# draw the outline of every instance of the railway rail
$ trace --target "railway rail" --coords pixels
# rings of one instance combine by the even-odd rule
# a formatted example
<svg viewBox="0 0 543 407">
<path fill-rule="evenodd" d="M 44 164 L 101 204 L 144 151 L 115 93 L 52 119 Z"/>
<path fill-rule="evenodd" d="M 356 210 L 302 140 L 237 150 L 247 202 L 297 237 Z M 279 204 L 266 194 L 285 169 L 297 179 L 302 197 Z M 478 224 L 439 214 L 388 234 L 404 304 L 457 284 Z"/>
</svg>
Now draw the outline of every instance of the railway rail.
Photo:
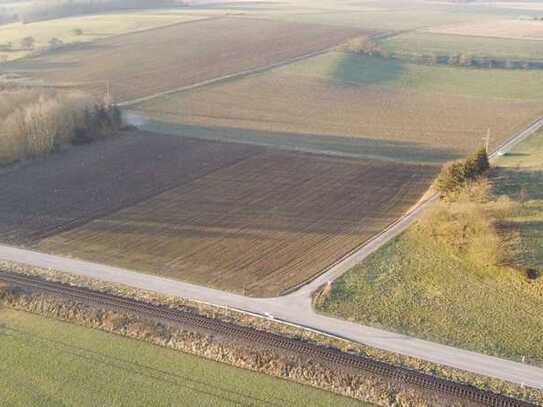
<svg viewBox="0 0 543 407">
<path fill-rule="evenodd" d="M 162 305 L 158 305 L 83 288 L 16 273 L 0 272 L 0 281 L 14 286 L 36 290 L 88 305 L 130 314 L 190 330 L 203 331 L 232 340 L 239 340 L 251 343 L 257 346 L 284 352 L 291 352 L 303 357 L 326 363 L 334 367 L 342 367 L 372 374 L 390 380 L 395 383 L 415 386 L 433 392 L 484 406 L 505 407 L 530 407 L 535 405 L 528 402 L 519 400 L 464 384 L 439 378 L 425 373 L 394 365 L 320 345 L 309 343 L 300 339 L 286 337 L 248 327 L 238 325 L 187 311 L 178 310 Z"/>
</svg>

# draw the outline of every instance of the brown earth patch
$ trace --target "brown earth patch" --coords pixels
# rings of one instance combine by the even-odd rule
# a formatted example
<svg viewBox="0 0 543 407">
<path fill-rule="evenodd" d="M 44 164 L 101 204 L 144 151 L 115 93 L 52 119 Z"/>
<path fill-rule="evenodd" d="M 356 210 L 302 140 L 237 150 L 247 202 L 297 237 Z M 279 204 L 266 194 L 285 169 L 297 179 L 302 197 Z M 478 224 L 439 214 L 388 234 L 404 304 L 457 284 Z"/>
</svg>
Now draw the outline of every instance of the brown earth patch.
<svg viewBox="0 0 543 407">
<path fill-rule="evenodd" d="M 332 157 L 268 150 L 262 154 L 251 156 L 192 180 L 156 196 L 71 230 L 47 238 L 37 246 L 41 250 L 119 266 L 256 296 L 273 296 L 313 276 L 381 230 L 412 206 L 430 184 L 437 167 Z"/>
<path fill-rule="evenodd" d="M 85 223 L 92 219 L 112 213 L 119 209 L 139 202 L 166 190 L 176 187 L 188 181 L 232 164 L 242 159 L 261 152 L 260 148 L 238 144 L 217 143 L 141 132 L 123 133 L 122 137 L 78 147 L 18 166 L 0 170 L 0 183 L 2 190 L 0 197 L 0 240 L 12 244 L 34 244 L 41 238 Z"/>
<path fill-rule="evenodd" d="M 361 34 L 360 30 L 312 24 L 303 24 L 244 18 L 228 17 L 170 26 L 144 32 L 128 34 L 56 51 L 7 65 L 7 69 L 26 74 L 35 79 L 41 79 L 49 83 L 82 86 L 99 95 L 103 95 L 107 81 L 111 83 L 113 93 L 117 99 L 123 101 L 146 96 L 246 70 L 278 63 L 309 53 L 335 46 L 350 38 Z"/>
</svg>

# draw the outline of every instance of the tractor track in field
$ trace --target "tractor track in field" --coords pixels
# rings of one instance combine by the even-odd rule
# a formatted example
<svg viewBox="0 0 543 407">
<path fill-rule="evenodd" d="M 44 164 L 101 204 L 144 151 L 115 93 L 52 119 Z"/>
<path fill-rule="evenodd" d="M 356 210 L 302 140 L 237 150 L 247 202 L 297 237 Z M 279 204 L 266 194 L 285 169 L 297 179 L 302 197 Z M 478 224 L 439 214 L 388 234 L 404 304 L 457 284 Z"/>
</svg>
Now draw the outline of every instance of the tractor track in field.
<svg viewBox="0 0 543 407">
<path fill-rule="evenodd" d="M 132 314 L 143 318 L 194 331 L 211 333 L 232 340 L 248 342 L 263 348 L 267 348 L 282 352 L 291 352 L 303 358 L 314 359 L 325 363 L 335 368 L 346 368 L 375 375 L 398 384 L 417 386 L 424 390 L 486 406 L 503 407 L 529 407 L 533 404 L 457 382 L 446 380 L 424 373 L 361 356 L 340 351 L 336 349 L 309 343 L 305 341 L 230 323 L 191 312 L 177 310 L 166 306 L 153 304 L 60 283 L 52 282 L 40 278 L 4 272 L 0 272 L 0 281 L 15 286 L 35 290 L 95 307 L 123 313 Z"/>
</svg>

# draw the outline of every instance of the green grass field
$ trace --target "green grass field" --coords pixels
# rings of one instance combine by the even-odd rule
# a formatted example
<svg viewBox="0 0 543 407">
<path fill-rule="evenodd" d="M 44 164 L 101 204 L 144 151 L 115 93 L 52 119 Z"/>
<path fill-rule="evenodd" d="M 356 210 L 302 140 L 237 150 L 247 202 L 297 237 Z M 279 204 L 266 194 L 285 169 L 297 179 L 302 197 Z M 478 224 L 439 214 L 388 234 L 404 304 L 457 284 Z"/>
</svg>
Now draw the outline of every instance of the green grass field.
<svg viewBox="0 0 543 407">
<path fill-rule="evenodd" d="M 531 282 L 522 272 L 508 268 L 476 264 L 466 256 L 459 255 L 417 232 L 420 225 L 415 225 L 347 274 L 336 283 L 330 299 L 321 308 L 322 312 L 358 322 L 485 353 L 518 360 L 525 356 L 530 363 L 543 365 L 543 343 L 538 339 L 543 327 L 543 277 Z M 543 270 L 543 131 L 501 160 L 495 174 L 498 192 L 507 194 L 517 200 L 523 190 L 524 202 L 519 210 L 505 221 L 520 231 L 522 252 L 518 260 L 525 265 Z"/>
<path fill-rule="evenodd" d="M 430 55 L 447 55 L 464 54 L 476 57 L 491 57 L 503 59 L 536 60 L 543 60 L 543 48 L 541 41 L 510 39 L 501 39 L 470 36 L 453 35 L 422 32 L 409 32 L 380 41 L 379 44 L 383 49 L 396 53 L 410 54 L 410 53 Z"/>
<path fill-rule="evenodd" d="M 373 85 L 414 90 L 427 93 L 439 93 L 475 97 L 507 99 L 543 99 L 543 71 L 535 70 L 528 71 L 518 70 L 484 69 L 421 65 L 374 57 L 362 56 L 339 52 L 332 52 L 301 62 L 278 69 L 277 73 L 305 76 L 334 81 L 350 85 Z"/>
<path fill-rule="evenodd" d="M 176 23 L 192 21 L 205 18 L 207 14 L 201 13 L 196 14 L 177 10 L 151 10 L 120 13 L 112 13 L 56 19 L 25 24 L 16 23 L 0 26 L 0 46 L 12 43 L 10 50 L 0 50 L 0 59 L 15 60 L 29 55 L 33 50 L 22 48 L 20 42 L 25 37 L 33 37 L 35 41 L 34 50 L 48 48 L 50 39 L 57 38 L 65 44 L 84 43 L 121 34 L 149 29 Z M 75 29 L 82 29 L 81 35 L 76 34 Z"/>
<path fill-rule="evenodd" d="M 319 406 L 364 406 L 369 405 L 308 387 L 220 364 L 148 344 L 62 322 L 50 320 L 34 315 L 14 310 L 0 309 L 0 404 L 7 406 L 168 406 L 176 405 L 191 406 L 298 406 L 302 405 Z"/>
</svg>

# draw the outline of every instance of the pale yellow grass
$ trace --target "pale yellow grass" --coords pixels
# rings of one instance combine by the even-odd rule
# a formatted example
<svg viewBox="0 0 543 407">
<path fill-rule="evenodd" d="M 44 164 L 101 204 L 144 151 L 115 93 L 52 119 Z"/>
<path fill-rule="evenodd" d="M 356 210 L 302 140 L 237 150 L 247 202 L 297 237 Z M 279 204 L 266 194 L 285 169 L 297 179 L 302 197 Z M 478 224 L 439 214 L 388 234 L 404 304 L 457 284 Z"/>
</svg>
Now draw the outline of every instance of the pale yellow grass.
<svg viewBox="0 0 543 407">
<path fill-rule="evenodd" d="M 14 60 L 27 56 L 34 51 L 21 48 L 20 41 L 26 37 L 33 37 L 35 41 L 34 50 L 48 48 L 50 39 L 57 38 L 65 44 L 84 43 L 121 34 L 140 31 L 177 23 L 193 21 L 205 18 L 217 13 L 191 13 L 181 10 L 156 10 L 154 11 L 145 11 L 104 14 L 65 18 L 24 24 L 20 23 L 14 23 L 0 27 L 0 45 L 12 44 L 11 50 L 0 51 L 0 60 Z M 79 36 L 75 33 L 74 29 L 81 29 L 83 33 Z"/>
</svg>

